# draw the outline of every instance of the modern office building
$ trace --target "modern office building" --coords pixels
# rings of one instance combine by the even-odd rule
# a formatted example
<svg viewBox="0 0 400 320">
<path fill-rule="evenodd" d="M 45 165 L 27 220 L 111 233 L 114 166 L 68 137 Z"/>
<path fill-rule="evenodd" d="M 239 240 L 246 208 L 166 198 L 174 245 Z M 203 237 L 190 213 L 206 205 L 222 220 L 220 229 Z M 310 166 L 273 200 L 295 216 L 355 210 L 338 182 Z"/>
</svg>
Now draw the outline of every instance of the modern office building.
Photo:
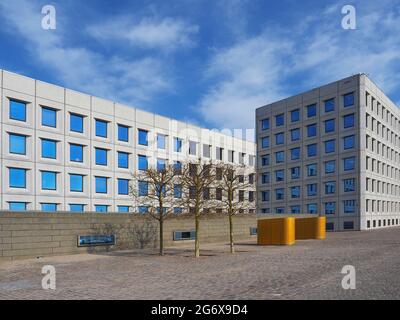
<svg viewBox="0 0 400 320">
<path fill-rule="evenodd" d="M 167 163 L 178 165 L 191 159 L 195 160 L 199 158 L 247 165 L 249 175 L 254 171 L 255 153 L 255 143 L 241 139 L 141 110 L 116 103 L 5 71 L 0 71 L 1 102 L 0 125 L 1 134 L 0 157 L 1 174 L 0 181 L 0 210 L 84 211 L 113 212 L 141 211 L 145 213 L 145 208 L 132 208 L 132 200 L 128 191 L 133 172 L 152 166 L 162 167 Z M 254 198 L 253 191 L 248 191 L 248 196 Z"/>
<path fill-rule="evenodd" d="M 259 108 L 256 112 L 258 194 L 257 211 L 264 214 L 288 214 L 311 213 L 327 216 L 327 230 L 337 231 L 344 230 L 362 230 L 385 227 L 396 226 L 400 224 L 400 110 L 365 74 L 359 74 Z"/>
</svg>

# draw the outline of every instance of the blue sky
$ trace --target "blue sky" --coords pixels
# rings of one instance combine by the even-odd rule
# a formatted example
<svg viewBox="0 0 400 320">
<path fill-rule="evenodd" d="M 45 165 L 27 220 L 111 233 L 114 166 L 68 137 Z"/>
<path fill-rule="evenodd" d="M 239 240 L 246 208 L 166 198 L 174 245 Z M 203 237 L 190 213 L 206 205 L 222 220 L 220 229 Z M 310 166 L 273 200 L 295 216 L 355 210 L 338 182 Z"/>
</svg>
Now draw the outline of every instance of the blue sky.
<svg viewBox="0 0 400 320">
<path fill-rule="evenodd" d="M 97 0 L 77 1 L 1 0 L 0 5 L 0 67 L 35 78 L 211 128 L 253 128 L 255 108 L 271 102 L 356 73 L 365 72 L 396 102 L 400 102 L 399 80 L 400 76 L 400 2 L 396 0 L 323 1 L 317 0 L 263 0 L 219 0 L 119 1 Z M 344 30 L 341 26 L 342 15 L 341 8 L 347 4 L 355 5 L 357 12 L 357 30 Z M 48 3 L 56 7 L 57 30 L 43 30 L 41 8 Z"/>
</svg>

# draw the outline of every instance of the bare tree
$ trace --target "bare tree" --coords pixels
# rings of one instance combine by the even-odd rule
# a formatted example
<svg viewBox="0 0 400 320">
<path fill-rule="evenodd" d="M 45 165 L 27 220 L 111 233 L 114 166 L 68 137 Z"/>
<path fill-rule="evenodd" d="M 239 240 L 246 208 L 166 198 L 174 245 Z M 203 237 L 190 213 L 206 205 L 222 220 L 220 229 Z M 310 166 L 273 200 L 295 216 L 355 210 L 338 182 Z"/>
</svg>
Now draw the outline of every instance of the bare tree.
<svg viewBox="0 0 400 320">
<path fill-rule="evenodd" d="M 174 194 L 177 171 L 173 165 L 166 164 L 163 168 L 148 168 L 147 170 L 139 171 L 133 175 L 133 185 L 130 186 L 130 193 L 135 200 L 137 207 L 142 206 L 147 207 L 147 214 L 152 218 L 158 221 L 159 225 L 159 254 L 164 255 L 164 243 L 163 239 L 164 227 L 164 221 L 172 215 L 174 211 Z"/>
<path fill-rule="evenodd" d="M 195 250 L 194 254 L 197 259 L 200 255 L 200 219 L 202 215 L 215 211 L 216 205 L 215 197 L 211 191 L 212 188 L 215 181 L 214 166 L 211 162 L 205 163 L 200 160 L 193 162 L 189 162 L 183 165 L 182 174 L 180 178 L 183 192 L 182 195 L 182 203 L 186 210 L 191 214 L 193 214 L 195 222 Z"/>
<path fill-rule="evenodd" d="M 224 164 L 217 164 L 216 170 L 217 174 L 216 189 L 217 187 L 217 198 L 220 202 L 220 208 L 227 214 L 229 221 L 230 249 L 231 253 L 235 253 L 234 246 L 234 242 L 233 219 L 235 215 L 247 212 L 245 211 L 251 212 L 254 208 L 254 174 L 246 175 L 246 168 L 244 165 Z M 245 196 L 247 191 L 248 197 Z"/>
</svg>

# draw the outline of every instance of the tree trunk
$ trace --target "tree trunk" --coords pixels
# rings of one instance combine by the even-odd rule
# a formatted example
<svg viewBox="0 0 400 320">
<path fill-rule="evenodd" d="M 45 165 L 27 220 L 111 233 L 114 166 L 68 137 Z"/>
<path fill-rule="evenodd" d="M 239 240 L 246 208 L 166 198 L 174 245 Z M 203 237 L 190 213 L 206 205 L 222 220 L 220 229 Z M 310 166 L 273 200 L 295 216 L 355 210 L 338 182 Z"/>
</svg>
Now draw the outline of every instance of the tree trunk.
<svg viewBox="0 0 400 320">
<path fill-rule="evenodd" d="M 229 229 L 230 233 L 230 251 L 232 254 L 235 253 L 234 245 L 234 241 L 233 226 L 233 215 L 231 214 L 229 214 L 229 225 L 230 231 Z"/>
<path fill-rule="evenodd" d="M 163 233 L 163 224 L 164 222 L 162 218 L 159 222 L 159 254 L 160 256 L 164 255 L 164 250 Z"/>
<path fill-rule="evenodd" d="M 200 256 L 200 250 L 199 233 L 199 225 L 200 225 L 199 221 L 199 217 L 197 214 L 195 217 L 195 233 L 196 231 L 195 240 L 195 258 L 199 258 Z"/>
</svg>

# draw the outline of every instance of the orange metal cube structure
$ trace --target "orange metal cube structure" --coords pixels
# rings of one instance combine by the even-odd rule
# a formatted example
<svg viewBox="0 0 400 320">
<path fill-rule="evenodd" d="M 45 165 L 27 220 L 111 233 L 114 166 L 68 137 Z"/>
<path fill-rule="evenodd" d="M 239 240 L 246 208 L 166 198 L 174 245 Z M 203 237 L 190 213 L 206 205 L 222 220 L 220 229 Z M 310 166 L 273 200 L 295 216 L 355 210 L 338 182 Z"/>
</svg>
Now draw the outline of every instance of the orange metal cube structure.
<svg viewBox="0 0 400 320">
<path fill-rule="evenodd" d="M 286 217 L 284 218 L 273 218 L 259 219 L 257 225 L 258 245 L 291 245 L 295 243 L 295 217 Z"/>
<path fill-rule="evenodd" d="M 305 218 L 296 218 L 295 225 L 295 239 L 298 240 L 313 239 L 317 239 L 322 240 L 326 238 L 326 217 L 309 217 Z"/>
</svg>

